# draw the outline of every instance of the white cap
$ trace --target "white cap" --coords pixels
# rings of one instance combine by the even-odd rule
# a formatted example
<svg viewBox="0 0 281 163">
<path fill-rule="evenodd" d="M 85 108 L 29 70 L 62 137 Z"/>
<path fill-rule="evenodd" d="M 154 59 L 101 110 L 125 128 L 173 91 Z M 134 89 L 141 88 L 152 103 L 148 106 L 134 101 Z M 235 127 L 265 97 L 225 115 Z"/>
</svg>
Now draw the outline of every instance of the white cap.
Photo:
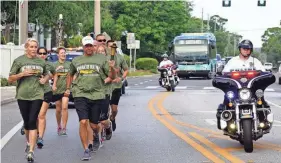
<svg viewBox="0 0 281 163">
<path fill-rule="evenodd" d="M 84 46 L 88 44 L 94 45 L 94 41 L 92 37 L 90 36 L 85 36 L 82 40 L 83 47 Z"/>
</svg>

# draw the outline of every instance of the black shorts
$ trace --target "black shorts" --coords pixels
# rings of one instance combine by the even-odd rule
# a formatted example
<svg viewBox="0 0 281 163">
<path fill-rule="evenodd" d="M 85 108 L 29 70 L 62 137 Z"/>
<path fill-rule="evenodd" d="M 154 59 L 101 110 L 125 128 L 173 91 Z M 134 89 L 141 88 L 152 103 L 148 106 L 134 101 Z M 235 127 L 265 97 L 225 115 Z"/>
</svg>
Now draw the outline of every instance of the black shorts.
<svg viewBox="0 0 281 163">
<path fill-rule="evenodd" d="M 52 96 L 52 101 L 55 102 L 60 100 L 64 97 L 64 93 L 62 94 L 56 94 Z M 74 100 L 73 99 L 72 93 L 71 93 L 68 98 L 69 98 L 70 101 Z"/>
<path fill-rule="evenodd" d="M 90 122 L 94 124 L 98 124 L 99 122 L 101 111 L 101 109 L 104 105 L 104 99 L 100 100 L 92 100 L 82 97 L 78 97 L 74 98 L 74 103 L 79 119 L 79 121 L 86 119 L 89 119 Z"/>
<path fill-rule="evenodd" d="M 43 101 L 47 103 L 53 102 L 52 101 L 53 94 L 51 90 L 50 92 L 46 92 L 44 95 L 44 100 Z"/>
<path fill-rule="evenodd" d="M 62 94 L 54 94 L 52 98 L 53 102 L 59 101 L 60 100 L 64 97 L 64 93 Z"/>
<path fill-rule="evenodd" d="M 109 116 L 108 111 L 109 111 L 110 99 L 110 95 L 106 95 L 106 98 L 102 101 L 104 101 L 104 103 L 101 109 L 100 120 L 101 121 L 107 120 Z"/>
<path fill-rule="evenodd" d="M 112 92 L 111 100 L 110 101 L 110 105 L 118 105 L 121 95 L 121 88 L 116 88 L 118 89 L 114 89 Z"/>
<path fill-rule="evenodd" d="M 41 107 L 43 100 L 35 100 L 31 101 L 27 100 L 17 100 L 20 111 L 21 114 L 24 122 L 24 128 L 27 130 L 33 130 L 37 129 L 37 120 Z"/>
</svg>

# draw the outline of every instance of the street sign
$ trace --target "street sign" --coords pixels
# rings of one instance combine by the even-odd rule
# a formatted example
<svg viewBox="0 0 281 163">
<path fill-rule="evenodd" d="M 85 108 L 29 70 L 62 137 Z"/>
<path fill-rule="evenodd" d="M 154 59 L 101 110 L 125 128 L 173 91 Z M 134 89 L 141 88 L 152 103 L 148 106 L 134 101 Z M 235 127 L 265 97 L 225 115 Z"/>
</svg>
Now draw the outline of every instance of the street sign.
<svg viewBox="0 0 281 163">
<path fill-rule="evenodd" d="M 140 49 L 140 40 L 135 40 L 135 42 L 131 44 L 127 44 L 127 49 Z"/>
<path fill-rule="evenodd" d="M 127 33 L 127 44 L 131 44 L 135 42 L 135 33 Z"/>
</svg>

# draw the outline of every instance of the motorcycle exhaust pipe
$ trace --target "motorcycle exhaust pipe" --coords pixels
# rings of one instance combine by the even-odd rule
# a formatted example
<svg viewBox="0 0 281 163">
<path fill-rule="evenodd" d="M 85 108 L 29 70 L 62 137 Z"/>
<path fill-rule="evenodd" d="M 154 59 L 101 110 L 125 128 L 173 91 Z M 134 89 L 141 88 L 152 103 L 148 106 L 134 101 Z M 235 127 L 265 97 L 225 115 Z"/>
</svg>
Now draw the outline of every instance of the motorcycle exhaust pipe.
<svg viewBox="0 0 281 163">
<path fill-rule="evenodd" d="M 232 119 L 232 113 L 230 111 L 226 110 L 222 112 L 221 115 L 221 119 L 225 121 L 228 121 Z"/>
</svg>

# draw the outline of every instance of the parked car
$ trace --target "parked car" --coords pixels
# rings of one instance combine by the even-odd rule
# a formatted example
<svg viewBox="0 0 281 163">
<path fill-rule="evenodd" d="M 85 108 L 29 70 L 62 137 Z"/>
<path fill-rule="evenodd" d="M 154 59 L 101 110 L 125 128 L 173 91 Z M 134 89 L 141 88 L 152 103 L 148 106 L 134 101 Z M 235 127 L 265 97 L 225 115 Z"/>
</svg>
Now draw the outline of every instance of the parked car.
<svg viewBox="0 0 281 163">
<path fill-rule="evenodd" d="M 271 63 L 266 62 L 265 64 L 264 62 L 264 66 L 266 70 L 267 71 L 268 71 L 272 72 L 273 64 Z"/>
<path fill-rule="evenodd" d="M 66 60 L 71 62 L 73 59 L 74 58 L 78 56 L 83 55 L 83 52 L 71 51 L 70 52 L 66 52 Z M 48 57 L 48 61 L 53 63 L 59 60 L 58 59 L 57 53 L 51 53 Z M 69 106 L 74 108 L 74 100 L 71 92 L 70 91 L 69 102 Z M 51 108 L 55 108 L 55 102 L 51 102 L 49 106 Z M 53 79 L 51 79 L 50 82 L 49 80 L 51 87 L 53 83 Z"/>
<path fill-rule="evenodd" d="M 280 63 L 277 74 L 278 80 L 278 84 L 281 85 L 281 65 Z"/>
</svg>

